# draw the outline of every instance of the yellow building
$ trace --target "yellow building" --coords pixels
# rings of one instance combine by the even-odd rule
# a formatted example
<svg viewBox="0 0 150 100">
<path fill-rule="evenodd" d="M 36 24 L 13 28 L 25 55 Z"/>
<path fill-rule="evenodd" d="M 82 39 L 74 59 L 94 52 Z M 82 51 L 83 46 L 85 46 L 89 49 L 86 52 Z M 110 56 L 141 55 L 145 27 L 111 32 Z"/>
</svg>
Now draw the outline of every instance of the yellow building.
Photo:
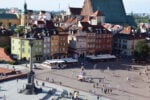
<svg viewBox="0 0 150 100">
<path fill-rule="evenodd" d="M 16 25 L 14 24 L 19 25 L 20 25 L 20 19 L 18 15 L 14 14 L 9 14 L 3 13 L 1 14 L 0 15 L 0 25 L 6 26 L 6 27 L 10 25 L 11 24 Z"/>
<path fill-rule="evenodd" d="M 27 20 L 28 16 L 27 12 L 28 13 L 27 9 L 27 5 L 25 1 L 24 6 L 24 10 L 22 14 L 21 15 L 21 16 L 17 14 L 3 13 L 0 14 L 0 25 L 2 25 L 6 27 L 7 29 L 8 27 L 8 26 L 12 24 L 15 25 L 20 25 L 24 26 L 27 25 Z"/>
<path fill-rule="evenodd" d="M 18 37 L 14 36 L 12 37 L 11 38 L 11 53 L 14 57 L 15 58 L 18 60 L 25 60 L 29 61 L 30 57 L 30 50 L 29 39 L 22 37 Z M 33 42 L 33 47 L 32 52 L 33 62 L 41 62 L 43 59 L 43 40 L 41 39 L 34 39 Z"/>
</svg>

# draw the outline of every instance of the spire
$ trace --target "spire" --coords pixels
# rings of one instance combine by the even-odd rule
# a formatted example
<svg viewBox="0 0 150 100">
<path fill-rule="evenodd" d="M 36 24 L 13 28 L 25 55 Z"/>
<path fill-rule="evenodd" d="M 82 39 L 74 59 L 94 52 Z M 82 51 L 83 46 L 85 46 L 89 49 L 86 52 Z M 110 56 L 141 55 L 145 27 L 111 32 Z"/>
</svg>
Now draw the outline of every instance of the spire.
<svg viewBox="0 0 150 100">
<path fill-rule="evenodd" d="M 27 5 L 26 0 L 24 0 L 24 12 L 22 13 L 27 14 Z"/>
</svg>

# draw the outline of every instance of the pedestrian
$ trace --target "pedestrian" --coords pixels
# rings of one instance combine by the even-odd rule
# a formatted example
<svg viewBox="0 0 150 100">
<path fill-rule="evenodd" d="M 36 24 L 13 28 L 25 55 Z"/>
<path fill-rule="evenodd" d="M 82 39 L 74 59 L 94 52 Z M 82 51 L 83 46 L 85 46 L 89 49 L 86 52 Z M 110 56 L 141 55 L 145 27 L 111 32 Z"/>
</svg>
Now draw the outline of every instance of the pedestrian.
<svg viewBox="0 0 150 100">
<path fill-rule="evenodd" d="M 72 97 L 72 93 L 70 91 L 69 96 Z"/>
<path fill-rule="evenodd" d="M 18 84 L 18 77 L 16 80 Z"/>
<path fill-rule="evenodd" d="M 101 79 L 99 79 L 99 84 L 101 81 Z"/>
<path fill-rule="evenodd" d="M 62 85 L 62 82 L 60 80 L 60 85 Z"/>
<path fill-rule="evenodd" d="M 52 83 L 54 83 L 54 79 L 52 79 Z"/>
<path fill-rule="evenodd" d="M 141 76 L 141 72 L 139 72 L 140 77 Z"/>
<path fill-rule="evenodd" d="M 38 87 L 38 81 L 36 79 L 36 84 Z"/>
<path fill-rule="evenodd" d="M 95 88 L 95 84 L 93 84 L 93 88 Z"/>
<path fill-rule="evenodd" d="M 129 77 L 126 77 L 126 80 L 129 81 L 130 80 Z"/>
<path fill-rule="evenodd" d="M 105 87 L 104 89 L 104 93 L 106 94 L 107 93 L 107 89 Z"/>
<path fill-rule="evenodd" d="M 96 87 L 100 86 L 99 85 L 99 83 L 96 83 Z"/>
<path fill-rule="evenodd" d="M 49 81 L 49 77 L 48 76 L 47 81 Z"/>
<path fill-rule="evenodd" d="M 45 84 L 46 83 L 42 82 L 42 86 L 45 86 Z"/>
<path fill-rule="evenodd" d="M 109 65 L 107 68 L 108 72 L 110 69 Z"/>
<path fill-rule="evenodd" d="M 13 66 L 13 70 L 15 71 L 15 66 Z"/>
<path fill-rule="evenodd" d="M 99 100 L 99 94 L 97 97 L 97 100 Z"/>
<path fill-rule="evenodd" d="M 104 75 L 103 82 L 104 84 L 105 82 L 105 77 Z"/>
<path fill-rule="evenodd" d="M 110 87 L 109 93 L 112 94 L 112 89 Z"/>
</svg>

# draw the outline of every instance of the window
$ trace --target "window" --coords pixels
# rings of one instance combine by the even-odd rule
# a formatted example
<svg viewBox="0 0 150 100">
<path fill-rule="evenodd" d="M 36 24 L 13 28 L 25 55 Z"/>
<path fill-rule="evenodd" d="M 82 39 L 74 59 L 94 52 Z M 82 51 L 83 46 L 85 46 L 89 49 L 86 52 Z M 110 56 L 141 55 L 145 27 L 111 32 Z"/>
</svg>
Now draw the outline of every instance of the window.
<svg viewBox="0 0 150 100">
<path fill-rule="evenodd" d="M 44 44 L 44 48 L 48 47 L 46 46 L 48 45 Z"/>
<path fill-rule="evenodd" d="M 41 41 L 39 41 L 39 45 L 42 45 Z"/>
<path fill-rule="evenodd" d="M 46 49 L 44 49 L 44 53 L 46 53 Z"/>
<path fill-rule="evenodd" d="M 14 40 L 12 40 L 12 43 L 14 43 Z"/>
<path fill-rule="evenodd" d="M 42 48 L 39 48 L 39 52 L 42 52 Z"/>
<path fill-rule="evenodd" d="M 38 49 L 35 49 L 36 52 L 38 52 Z"/>
<path fill-rule="evenodd" d="M 14 46 L 12 48 L 14 51 Z"/>
<path fill-rule="evenodd" d="M 50 38 L 47 38 L 47 42 L 50 42 Z"/>
<path fill-rule="evenodd" d="M 55 50 L 56 51 L 57 51 L 56 47 Z"/>
<path fill-rule="evenodd" d="M 22 45 L 24 45 L 24 41 L 22 41 Z"/>
<path fill-rule="evenodd" d="M 49 49 L 48 51 L 47 49 L 47 53 L 50 53 Z"/>
<path fill-rule="evenodd" d="M 125 45 L 122 46 L 123 49 L 127 49 L 127 46 Z"/>
<path fill-rule="evenodd" d="M 22 48 L 22 52 L 24 52 L 24 48 Z"/>
<path fill-rule="evenodd" d="M 62 48 L 62 51 L 65 51 L 65 48 Z"/>
<path fill-rule="evenodd" d="M 123 43 L 127 43 L 127 40 L 123 40 Z"/>
</svg>

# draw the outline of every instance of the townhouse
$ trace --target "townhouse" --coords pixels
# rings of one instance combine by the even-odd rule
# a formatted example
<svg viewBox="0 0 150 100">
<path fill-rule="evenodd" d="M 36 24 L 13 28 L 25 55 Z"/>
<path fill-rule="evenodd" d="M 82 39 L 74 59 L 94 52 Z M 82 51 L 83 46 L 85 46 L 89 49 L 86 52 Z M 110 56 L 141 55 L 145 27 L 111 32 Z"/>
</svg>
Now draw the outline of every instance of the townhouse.
<svg viewBox="0 0 150 100">
<path fill-rule="evenodd" d="M 29 61 L 30 57 L 30 49 L 29 40 L 30 42 L 29 38 L 23 37 L 12 36 L 11 39 L 11 53 L 14 57 L 15 59 L 20 60 L 25 60 Z M 43 60 L 43 39 L 39 38 L 39 39 L 37 38 L 33 40 L 33 47 L 32 51 L 33 49 L 32 53 L 33 52 L 32 56 L 33 58 L 33 62 L 39 62 Z"/>
<path fill-rule="evenodd" d="M 147 35 L 147 33 L 140 33 L 138 32 L 130 26 L 127 26 L 122 29 L 124 30 L 122 30 L 118 33 L 114 35 L 113 50 L 114 53 L 118 55 L 131 56 L 132 56 L 135 48 L 135 44 L 136 45 L 138 41 L 145 40 L 145 39 Z"/>
</svg>

